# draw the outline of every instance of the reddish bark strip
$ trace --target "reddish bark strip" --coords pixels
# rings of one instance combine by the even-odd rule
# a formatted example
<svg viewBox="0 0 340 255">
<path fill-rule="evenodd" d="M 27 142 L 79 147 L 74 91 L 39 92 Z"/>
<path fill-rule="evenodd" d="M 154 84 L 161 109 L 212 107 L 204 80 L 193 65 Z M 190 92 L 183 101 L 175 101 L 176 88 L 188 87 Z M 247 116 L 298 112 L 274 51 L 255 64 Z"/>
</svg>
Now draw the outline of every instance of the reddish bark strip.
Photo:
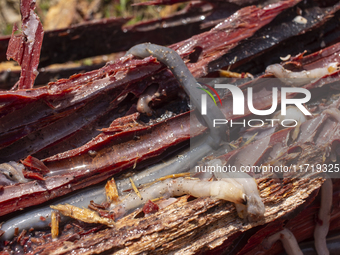
<svg viewBox="0 0 340 255">
<path fill-rule="evenodd" d="M 8 60 L 11 58 L 18 62 L 21 67 L 21 74 L 18 84 L 17 82 L 18 89 L 28 89 L 33 88 L 34 81 L 38 73 L 37 69 L 39 62 L 40 53 L 44 32 L 39 17 L 34 13 L 35 5 L 35 0 L 30 0 L 28 1 L 21 1 L 20 8 L 22 19 L 22 33 L 19 35 L 14 35 L 14 32 L 17 31 L 17 27 L 15 25 L 13 28 L 12 34 L 7 51 L 6 55 Z"/>
<path fill-rule="evenodd" d="M 271 4 L 263 8 L 259 8 L 255 6 L 249 6 L 241 9 L 209 31 L 192 37 L 184 41 L 172 45 L 171 48 L 177 51 L 182 57 L 191 53 L 191 58 L 196 58 L 186 65 L 195 77 L 201 77 L 208 74 L 208 64 L 222 56 L 238 45 L 243 40 L 252 36 L 257 31 L 264 26 L 268 24 L 279 14 L 283 11 L 295 5 L 301 1 L 299 0 L 290 0 L 286 1 L 282 1 L 275 4 Z M 192 55 L 198 55 L 195 57 Z"/>
</svg>

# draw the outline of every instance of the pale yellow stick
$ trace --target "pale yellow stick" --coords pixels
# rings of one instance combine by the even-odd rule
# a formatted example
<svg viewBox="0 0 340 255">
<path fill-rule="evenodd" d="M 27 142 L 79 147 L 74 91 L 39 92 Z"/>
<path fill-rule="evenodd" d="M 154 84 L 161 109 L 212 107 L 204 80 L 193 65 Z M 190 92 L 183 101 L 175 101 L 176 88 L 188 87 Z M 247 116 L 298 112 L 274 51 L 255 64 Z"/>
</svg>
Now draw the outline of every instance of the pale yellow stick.
<svg viewBox="0 0 340 255">
<path fill-rule="evenodd" d="M 131 178 L 129 178 L 133 189 L 138 196 L 138 197 L 142 199 L 142 197 L 136 186 Z"/>
<path fill-rule="evenodd" d="M 56 239 L 58 237 L 59 233 L 59 222 L 57 218 L 57 213 L 56 211 L 52 211 L 51 216 L 51 231 L 52 239 Z"/>
<path fill-rule="evenodd" d="M 60 211 L 63 215 L 71 217 L 75 219 L 81 220 L 81 221 L 89 223 L 98 223 L 113 227 L 115 223 L 112 219 L 101 217 L 97 214 L 97 212 L 84 208 L 80 208 L 67 204 L 64 205 L 60 204 L 55 206 L 49 206 L 53 209 Z"/>
</svg>

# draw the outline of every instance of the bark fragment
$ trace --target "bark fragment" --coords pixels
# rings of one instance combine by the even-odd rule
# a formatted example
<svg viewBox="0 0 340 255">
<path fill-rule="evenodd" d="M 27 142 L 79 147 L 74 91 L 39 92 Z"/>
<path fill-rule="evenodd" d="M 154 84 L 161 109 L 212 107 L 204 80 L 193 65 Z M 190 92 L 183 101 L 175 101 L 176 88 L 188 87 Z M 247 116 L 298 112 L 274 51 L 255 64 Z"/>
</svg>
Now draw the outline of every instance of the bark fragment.
<svg viewBox="0 0 340 255">
<path fill-rule="evenodd" d="M 38 68 L 40 53 L 44 32 L 39 17 L 34 13 L 35 5 L 35 0 L 30 0 L 28 1 L 21 1 L 20 8 L 22 19 L 22 33 L 18 36 L 14 34 L 17 30 L 16 24 L 13 28 L 12 34 L 7 51 L 7 57 L 8 61 L 11 58 L 17 61 L 21 67 L 21 74 L 20 79 L 18 83 L 18 89 L 28 89 L 33 88 L 34 81 L 38 73 L 37 68 Z"/>
</svg>

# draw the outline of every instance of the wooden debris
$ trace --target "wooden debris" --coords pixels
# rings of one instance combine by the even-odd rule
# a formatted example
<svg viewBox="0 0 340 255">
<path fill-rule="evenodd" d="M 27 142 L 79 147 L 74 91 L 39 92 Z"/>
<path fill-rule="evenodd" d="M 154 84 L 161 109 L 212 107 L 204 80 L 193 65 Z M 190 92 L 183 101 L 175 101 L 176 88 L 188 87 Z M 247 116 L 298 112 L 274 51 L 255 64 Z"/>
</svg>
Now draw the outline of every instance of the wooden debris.
<svg viewBox="0 0 340 255">
<path fill-rule="evenodd" d="M 134 191 L 138 196 L 138 197 L 142 199 L 142 197 L 139 191 L 138 190 L 138 189 L 131 178 L 129 178 L 133 189 Z"/>
<path fill-rule="evenodd" d="M 51 229 L 52 239 L 56 239 L 59 235 L 59 223 L 58 216 L 56 211 L 53 211 L 51 214 Z"/>
<path fill-rule="evenodd" d="M 89 223 L 97 223 L 106 225 L 112 227 L 115 225 L 115 222 L 111 219 L 99 216 L 98 213 L 88 209 L 84 208 L 80 208 L 67 204 L 64 205 L 60 204 L 55 206 L 49 206 L 53 209 L 60 211 L 63 215 L 71 217 L 75 219 L 81 220 L 81 221 Z"/>
<path fill-rule="evenodd" d="M 118 192 L 116 184 L 114 180 L 114 178 L 113 178 L 107 182 L 105 186 L 105 190 L 108 202 L 115 202 L 119 200 Z"/>
</svg>

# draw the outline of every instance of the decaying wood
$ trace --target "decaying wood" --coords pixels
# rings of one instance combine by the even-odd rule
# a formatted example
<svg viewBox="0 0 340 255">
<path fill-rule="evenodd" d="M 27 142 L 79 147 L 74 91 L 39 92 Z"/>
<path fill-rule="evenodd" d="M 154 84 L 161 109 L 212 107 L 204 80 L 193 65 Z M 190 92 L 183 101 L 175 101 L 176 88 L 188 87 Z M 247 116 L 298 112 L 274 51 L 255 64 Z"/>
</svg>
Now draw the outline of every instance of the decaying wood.
<svg viewBox="0 0 340 255">
<path fill-rule="evenodd" d="M 264 219 L 258 222 L 248 223 L 238 217 L 234 204 L 211 198 L 192 199 L 189 195 L 181 197 L 174 203 L 156 213 L 145 216 L 141 209 L 117 221 L 116 227 L 111 228 L 97 227 L 92 231 L 83 231 L 75 234 L 67 231 L 66 227 L 57 241 L 47 239 L 46 243 L 36 243 L 29 247 L 31 254 L 95 254 L 99 253 L 130 254 L 198 254 L 207 253 L 218 249 L 227 251 L 241 235 L 246 234 L 257 226 L 264 226 L 256 234 L 240 254 L 251 254 L 253 246 L 258 248 L 266 233 L 273 233 L 281 229 L 285 220 L 290 219 L 307 209 L 317 195 L 318 191 L 324 180 L 321 176 L 314 178 L 296 178 L 286 175 L 284 180 L 269 177 L 258 179 L 259 188 L 266 207 L 266 211 Z M 5 214 L 35 204 L 39 204 L 47 200 L 106 179 L 116 171 L 111 169 L 110 171 L 96 176 L 78 175 L 60 175 L 50 178 L 44 183 L 47 187 L 46 191 L 38 185 L 39 181 L 35 181 L 31 183 L 18 184 L 0 189 L 2 200 L 9 199 L 2 206 L 0 214 Z M 326 152 L 330 144 L 317 146 L 307 143 L 300 146 L 301 152 L 293 155 L 283 155 L 276 159 L 283 165 L 296 157 L 299 164 L 310 163 L 323 163 L 326 159 Z M 85 75 L 78 75 L 70 79 L 51 84 L 48 88 L 54 88 L 60 92 L 66 94 L 66 90 L 74 87 L 79 83 L 79 88 L 83 87 L 85 96 L 86 86 L 93 86 L 86 82 Z M 162 68 L 152 58 L 148 60 L 136 60 L 128 59 L 129 63 L 128 72 L 133 74 L 131 70 L 132 63 L 136 63 L 136 70 L 144 67 L 148 68 L 150 77 Z M 34 90 L 35 96 L 45 97 L 54 96 L 63 102 L 66 110 L 68 101 L 44 88 Z M 25 91 L 21 91 L 16 95 L 4 95 L 4 99 L 11 97 L 19 101 L 13 103 L 14 107 L 21 107 L 21 96 L 26 95 L 28 99 L 34 97 Z M 324 14 L 318 22 L 319 26 L 329 18 L 331 14 L 338 14 L 339 7 L 324 9 Z M 208 72 L 217 70 L 218 66 L 213 61 L 205 63 Z M 137 153 L 124 167 L 135 165 L 141 155 Z M 93 71 L 89 77 L 95 81 L 95 77 L 106 78 L 106 74 Z M 145 76 L 129 78 L 124 85 L 132 82 L 140 82 Z M 333 209 L 333 218 L 339 221 L 340 210 L 339 206 Z M 124 70 L 111 64 L 100 70 Z M 297 0 L 286 1 L 287 8 L 298 2 Z M 281 9 L 268 17 L 272 19 L 281 13 Z M 50 110 L 50 104 L 45 107 L 54 118 L 54 109 Z M 20 120 L 17 127 L 23 128 L 28 125 Z M 117 132 L 117 126 L 105 129 L 111 132 Z M 15 236 L 13 243 L 13 247 L 21 240 Z M 240 32 L 234 34 L 241 33 L 245 23 L 241 20 Z M 139 136 L 135 143 L 144 140 L 143 136 Z M 27 193 L 18 194 L 19 185 L 22 193 L 25 189 Z M 182 122 L 175 127 L 183 129 Z M 174 132 L 177 136 L 186 130 Z M 336 133 L 333 138 L 338 139 L 340 133 Z M 102 170 L 107 168 L 102 168 L 93 173 L 97 174 Z M 312 173 L 303 177 L 315 177 Z M 135 33 L 139 35 L 144 32 L 140 30 Z M 140 96 L 142 90 L 134 93 Z M 306 31 L 301 29 L 294 34 Z M 172 121 L 166 120 L 167 126 Z M 220 57 L 225 58 L 224 51 Z M 40 119 L 33 120 L 39 124 Z M 75 155 L 68 151 L 70 157 Z M 255 37 L 258 31 L 254 28 Z M 249 55 L 254 55 L 259 52 L 253 52 Z M 295 9 L 290 11 L 295 14 Z M 249 20 L 248 25 L 253 25 Z M 126 60 L 121 63 L 126 65 Z M 165 134 L 164 129 L 160 134 Z M 313 224 L 308 221 L 309 226 Z M 260 12 L 260 8 L 255 11 Z"/>
<path fill-rule="evenodd" d="M 208 65 L 210 72 L 218 70 L 222 66 L 226 67 L 230 66 L 232 70 L 239 72 L 249 72 L 254 74 L 263 72 L 267 66 L 281 60 L 280 57 L 284 57 L 288 55 L 296 55 L 305 51 L 314 52 L 319 50 L 326 46 L 330 45 L 339 40 L 340 33 L 338 27 L 338 20 L 340 16 L 340 5 L 321 7 L 314 2 L 310 1 L 302 1 L 296 7 L 302 11 L 303 15 L 307 22 L 306 24 L 298 24 L 293 20 L 296 16 L 296 9 L 292 8 L 285 11 L 284 15 L 281 15 L 271 22 L 270 26 L 267 26 L 260 30 L 253 36 L 247 40 L 243 41 L 231 51 L 228 52 Z M 322 38 L 319 34 L 323 34 Z"/>
<path fill-rule="evenodd" d="M 298 208 L 303 208 L 307 205 L 306 201 L 317 194 L 317 191 L 323 182 L 322 178 L 309 178 L 285 179 L 281 182 L 264 178 L 258 180 L 262 198 L 266 207 L 266 211 L 264 219 L 258 222 L 248 223 L 237 217 L 237 213 L 233 204 L 210 198 L 201 198 L 190 201 L 188 196 L 180 197 L 178 201 L 150 216 L 141 218 L 135 217 L 141 214 L 141 209 L 118 221 L 116 227 L 87 235 L 74 242 L 65 242 L 63 237 L 57 241 L 49 243 L 34 250 L 33 254 L 97 254 L 106 251 L 115 254 L 167 254 L 172 251 L 181 254 L 193 254 L 213 249 L 220 246 L 229 239 L 233 239 L 233 235 L 273 221 L 289 214 Z"/>
</svg>

